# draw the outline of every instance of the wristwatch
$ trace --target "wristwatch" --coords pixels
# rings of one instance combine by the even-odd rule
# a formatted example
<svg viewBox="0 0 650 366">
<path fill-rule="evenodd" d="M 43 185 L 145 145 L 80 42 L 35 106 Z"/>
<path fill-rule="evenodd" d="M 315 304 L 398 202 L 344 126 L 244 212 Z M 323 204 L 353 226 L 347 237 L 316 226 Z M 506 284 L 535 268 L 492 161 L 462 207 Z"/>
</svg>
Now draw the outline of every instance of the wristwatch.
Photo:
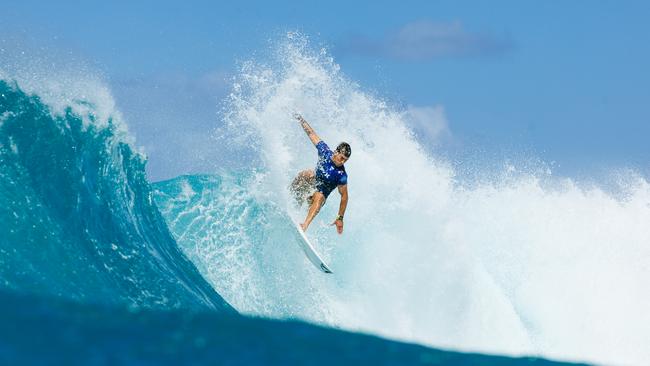
<svg viewBox="0 0 650 366">
<path fill-rule="evenodd" d="M 337 215 L 335 222 L 337 220 L 343 221 L 343 215 Z"/>
</svg>

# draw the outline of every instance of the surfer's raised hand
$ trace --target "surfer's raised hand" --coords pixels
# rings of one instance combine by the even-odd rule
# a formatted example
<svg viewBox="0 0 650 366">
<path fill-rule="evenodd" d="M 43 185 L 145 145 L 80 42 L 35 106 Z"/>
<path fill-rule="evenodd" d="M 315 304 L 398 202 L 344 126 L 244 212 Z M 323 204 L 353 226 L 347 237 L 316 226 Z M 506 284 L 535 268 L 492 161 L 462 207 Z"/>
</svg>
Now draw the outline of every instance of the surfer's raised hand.
<svg viewBox="0 0 650 366">
<path fill-rule="evenodd" d="M 342 234 L 343 230 L 343 222 L 341 219 L 337 218 L 331 225 L 336 225 L 337 230 L 338 234 Z"/>
<path fill-rule="evenodd" d="M 294 113 L 294 118 L 296 118 L 299 122 L 301 126 L 310 139 L 312 143 L 316 146 L 321 141 L 320 137 L 318 137 L 307 121 L 298 113 Z"/>
</svg>

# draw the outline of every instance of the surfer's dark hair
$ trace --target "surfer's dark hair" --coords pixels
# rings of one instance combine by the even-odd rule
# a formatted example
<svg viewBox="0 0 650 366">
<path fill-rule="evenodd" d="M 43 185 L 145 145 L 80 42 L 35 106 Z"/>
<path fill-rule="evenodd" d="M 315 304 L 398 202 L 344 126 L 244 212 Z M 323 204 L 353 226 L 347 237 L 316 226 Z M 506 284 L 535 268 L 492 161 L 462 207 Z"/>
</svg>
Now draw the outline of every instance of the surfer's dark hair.
<svg viewBox="0 0 650 366">
<path fill-rule="evenodd" d="M 342 154 L 347 158 L 349 158 L 351 155 L 351 148 L 349 144 L 345 142 L 341 142 L 337 147 L 335 151 Z"/>
</svg>

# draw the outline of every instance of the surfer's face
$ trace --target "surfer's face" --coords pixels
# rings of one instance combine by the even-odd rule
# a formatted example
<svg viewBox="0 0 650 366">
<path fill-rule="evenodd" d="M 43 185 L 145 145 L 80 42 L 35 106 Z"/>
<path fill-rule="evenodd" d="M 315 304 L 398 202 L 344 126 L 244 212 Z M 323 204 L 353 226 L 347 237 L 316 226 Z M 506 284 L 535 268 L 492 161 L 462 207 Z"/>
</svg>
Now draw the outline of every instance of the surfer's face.
<svg viewBox="0 0 650 366">
<path fill-rule="evenodd" d="M 348 159 L 343 154 L 339 153 L 335 153 L 332 157 L 332 160 L 337 167 L 339 167 L 343 165 Z"/>
</svg>

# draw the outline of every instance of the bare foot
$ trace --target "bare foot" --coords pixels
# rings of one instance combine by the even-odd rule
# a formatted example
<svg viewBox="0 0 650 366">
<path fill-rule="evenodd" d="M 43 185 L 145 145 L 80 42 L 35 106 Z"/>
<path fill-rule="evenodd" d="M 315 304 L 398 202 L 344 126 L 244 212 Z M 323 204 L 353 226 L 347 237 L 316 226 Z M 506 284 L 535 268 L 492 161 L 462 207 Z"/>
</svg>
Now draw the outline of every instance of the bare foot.
<svg viewBox="0 0 650 366">
<path fill-rule="evenodd" d="M 304 233 L 305 232 L 306 232 L 308 226 L 307 226 L 303 223 L 301 223 L 300 226 Z"/>
</svg>

